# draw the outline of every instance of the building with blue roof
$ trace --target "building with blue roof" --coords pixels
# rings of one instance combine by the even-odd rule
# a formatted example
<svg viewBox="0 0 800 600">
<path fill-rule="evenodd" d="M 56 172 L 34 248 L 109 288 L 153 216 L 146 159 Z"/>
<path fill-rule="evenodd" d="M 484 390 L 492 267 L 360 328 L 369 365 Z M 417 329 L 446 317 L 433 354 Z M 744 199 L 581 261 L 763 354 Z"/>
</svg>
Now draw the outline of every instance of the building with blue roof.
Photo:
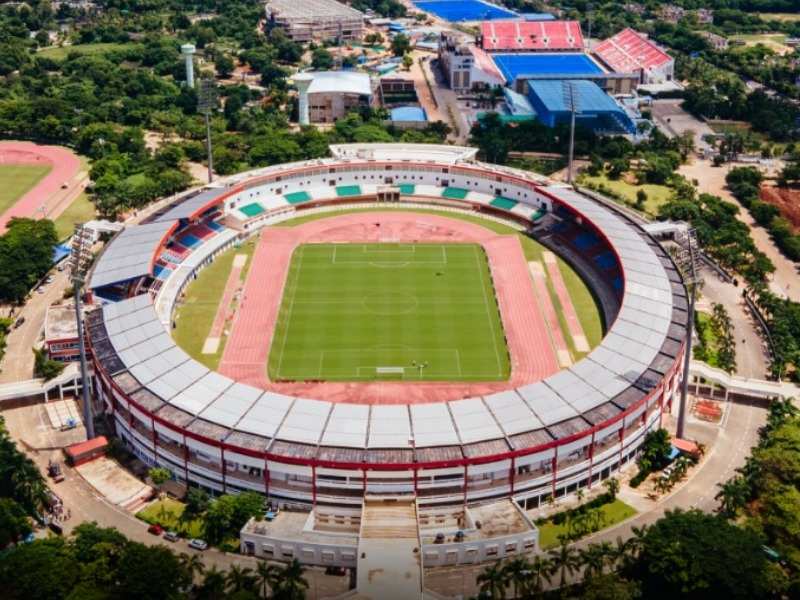
<svg viewBox="0 0 800 600">
<path fill-rule="evenodd" d="M 635 124 L 622 107 L 593 81 L 581 80 L 529 80 L 527 96 L 540 121 L 550 127 L 560 123 L 569 123 L 571 117 L 570 90 L 571 86 L 576 110 L 576 123 L 599 133 L 620 133 L 635 134 L 636 130 Z"/>
</svg>

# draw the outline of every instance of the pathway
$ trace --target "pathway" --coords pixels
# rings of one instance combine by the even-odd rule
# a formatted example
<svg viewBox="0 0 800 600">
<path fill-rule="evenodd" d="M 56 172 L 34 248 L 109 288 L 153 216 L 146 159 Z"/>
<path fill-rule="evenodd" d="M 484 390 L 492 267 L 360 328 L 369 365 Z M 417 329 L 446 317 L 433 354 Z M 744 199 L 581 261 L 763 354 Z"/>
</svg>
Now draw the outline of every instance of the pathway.
<svg viewBox="0 0 800 600">
<path fill-rule="evenodd" d="M 798 279 L 798 265 L 784 256 L 771 239 L 767 230 L 757 224 L 750 214 L 728 190 L 725 181 L 725 177 L 732 168 L 743 165 L 729 163 L 719 167 L 714 167 L 709 160 L 695 158 L 692 163 L 683 165 L 679 168 L 678 172 L 689 180 L 696 180 L 698 184 L 698 192 L 719 196 L 724 200 L 732 203 L 739 207 L 737 218 L 749 226 L 757 248 L 766 254 L 776 267 L 776 271 L 771 277 L 770 287 L 773 292 L 783 297 L 788 297 L 796 302 L 800 302 L 800 279 Z"/>
</svg>

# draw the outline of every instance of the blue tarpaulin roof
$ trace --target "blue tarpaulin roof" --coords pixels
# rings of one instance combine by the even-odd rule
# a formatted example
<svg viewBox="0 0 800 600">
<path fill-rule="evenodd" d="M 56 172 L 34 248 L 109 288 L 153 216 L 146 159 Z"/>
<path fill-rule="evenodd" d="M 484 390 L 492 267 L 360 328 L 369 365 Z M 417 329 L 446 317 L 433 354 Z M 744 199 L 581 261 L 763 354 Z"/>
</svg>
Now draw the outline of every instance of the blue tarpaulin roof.
<svg viewBox="0 0 800 600">
<path fill-rule="evenodd" d="M 513 82 L 520 76 L 535 78 L 540 77 L 553 77 L 560 76 L 564 78 L 589 77 L 600 75 L 604 72 L 593 60 L 583 53 L 498 53 L 491 56 L 495 64 L 509 83 Z"/>
<path fill-rule="evenodd" d="M 70 255 L 70 247 L 65 244 L 59 244 L 54 247 L 53 252 L 53 263 L 56 264 L 65 258 Z"/>
</svg>

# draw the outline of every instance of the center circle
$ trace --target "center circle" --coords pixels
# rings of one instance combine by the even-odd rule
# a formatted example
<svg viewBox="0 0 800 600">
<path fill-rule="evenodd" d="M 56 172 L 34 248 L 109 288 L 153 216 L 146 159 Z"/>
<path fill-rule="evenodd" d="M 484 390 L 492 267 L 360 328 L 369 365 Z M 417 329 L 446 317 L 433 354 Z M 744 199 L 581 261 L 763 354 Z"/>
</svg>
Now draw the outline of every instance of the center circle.
<svg viewBox="0 0 800 600">
<path fill-rule="evenodd" d="M 418 297 L 405 293 L 390 293 L 381 292 L 369 294 L 362 299 L 362 304 L 366 310 L 374 314 L 387 316 L 412 313 L 419 305 Z"/>
</svg>

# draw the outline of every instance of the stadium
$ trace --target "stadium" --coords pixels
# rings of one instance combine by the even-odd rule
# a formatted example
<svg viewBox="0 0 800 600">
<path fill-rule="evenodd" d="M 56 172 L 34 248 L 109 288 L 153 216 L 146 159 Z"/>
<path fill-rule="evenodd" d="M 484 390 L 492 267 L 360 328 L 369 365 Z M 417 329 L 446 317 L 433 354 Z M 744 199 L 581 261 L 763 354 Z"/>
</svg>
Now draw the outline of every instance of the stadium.
<svg viewBox="0 0 800 600">
<path fill-rule="evenodd" d="M 474 505 L 511 498 L 526 509 L 599 483 L 633 459 L 648 430 L 658 427 L 677 391 L 687 315 L 686 288 L 668 253 L 640 227 L 604 204 L 530 172 L 478 162 L 473 149 L 453 146 L 356 144 L 331 146 L 332 158 L 273 166 L 222 179 L 211 186 L 169 200 L 140 224 L 128 226 L 107 244 L 88 277 L 96 308 L 87 317 L 96 404 L 103 408 L 121 440 L 146 464 L 167 467 L 179 482 L 197 485 L 216 493 L 255 490 L 284 506 L 359 508 L 368 497 L 415 499 L 420 508 Z M 209 331 L 189 332 L 203 341 L 190 354 L 172 339 L 187 330 L 185 312 L 214 296 Z M 563 281 L 570 274 L 592 294 L 591 308 L 576 308 Z M 594 342 L 580 335 L 585 312 L 593 311 L 603 326 Z M 559 260 L 534 264 L 525 246 L 535 242 Z M 209 276 L 225 259 L 230 261 L 224 276 Z"/>
</svg>

